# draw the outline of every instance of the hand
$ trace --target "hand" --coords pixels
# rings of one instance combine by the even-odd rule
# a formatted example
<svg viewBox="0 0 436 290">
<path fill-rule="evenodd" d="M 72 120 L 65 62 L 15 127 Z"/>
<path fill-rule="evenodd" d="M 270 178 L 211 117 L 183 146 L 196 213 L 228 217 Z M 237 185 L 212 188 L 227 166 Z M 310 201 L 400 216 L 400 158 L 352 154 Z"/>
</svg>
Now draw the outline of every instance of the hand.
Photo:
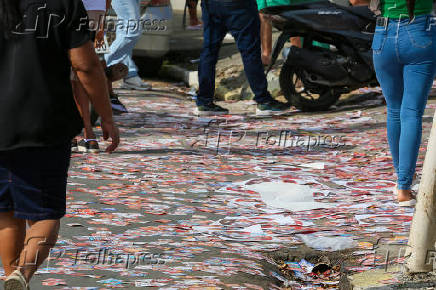
<svg viewBox="0 0 436 290">
<path fill-rule="evenodd" d="M 117 126 L 112 122 L 114 121 L 107 122 L 103 120 L 101 122 L 101 126 L 103 133 L 103 137 L 106 142 L 110 137 L 111 141 L 111 145 L 108 146 L 105 151 L 107 153 L 111 153 L 116 150 L 120 142 L 119 130 Z"/>
</svg>

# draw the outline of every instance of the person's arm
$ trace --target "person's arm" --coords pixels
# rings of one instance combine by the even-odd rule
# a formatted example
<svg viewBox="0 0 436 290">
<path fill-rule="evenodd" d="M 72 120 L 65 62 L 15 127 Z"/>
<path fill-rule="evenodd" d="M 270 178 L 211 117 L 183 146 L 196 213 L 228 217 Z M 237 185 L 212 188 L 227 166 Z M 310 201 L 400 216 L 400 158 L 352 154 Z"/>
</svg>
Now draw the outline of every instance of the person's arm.
<svg viewBox="0 0 436 290">
<path fill-rule="evenodd" d="M 93 43 L 89 41 L 85 44 L 77 48 L 70 49 L 69 54 L 73 69 L 75 70 L 80 81 L 101 119 L 101 125 L 103 132 L 103 136 L 106 141 L 109 137 L 112 143 L 106 150 L 106 152 L 113 152 L 118 146 L 120 141 L 118 128 L 115 126 L 112 115 L 112 109 L 110 103 L 106 78 L 98 57 L 95 52 Z"/>
<path fill-rule="evenodd" d="M 97 48 L 101 48 L 104 44 L 105 26 L 105 19 L 108 11 L 111 6 L 112 1 L 110 0 L 106 0 L 106 8 L 103 20 L 99 19 L 98 21 L 102 21 L 101 22 L 99 25 L 99 29 L 96 33 L 95 46 Z"/>
<path fill-rule="evenodd" d="M 366 6 L 370 4 L 370 0 L 349 0 L 350 3 L 354 6 L 363 6 L 367 5 Z"/>
</svg>

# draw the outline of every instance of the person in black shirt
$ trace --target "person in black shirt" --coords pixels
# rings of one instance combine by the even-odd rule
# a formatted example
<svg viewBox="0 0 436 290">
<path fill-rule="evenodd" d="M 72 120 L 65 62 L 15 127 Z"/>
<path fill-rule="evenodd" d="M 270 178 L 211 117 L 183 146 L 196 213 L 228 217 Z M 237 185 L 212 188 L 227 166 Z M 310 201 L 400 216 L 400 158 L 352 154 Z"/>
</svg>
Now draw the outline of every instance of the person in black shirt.
<svg viewBox="0 0 436 290">
<path fill-rule="evenodd" d="M 28 289 L 28 283 L 37 269 L 47 257 L 50 249 L 56 242 L 60 225 L 59 220 L 65 215 L 67 174 L 70 160 L 70 146 L 72 138 L 80 132 L 83 125 L 72 94 L 70 79 L 71 67 L 75 70 L 90 99 L 102 119 L 102 127 L 104 138 L 113 141 L 106 151 L 113 152 L 119 144 L 119 132 L 113 121 L 104 73 L 90 39 L 85 10 L 81 0 L 0 0 L 0 202 L 0 255 L 6 276 L 5 289 Z M 26 221 L 29 227 L 26 233 Z"/>
</svg>

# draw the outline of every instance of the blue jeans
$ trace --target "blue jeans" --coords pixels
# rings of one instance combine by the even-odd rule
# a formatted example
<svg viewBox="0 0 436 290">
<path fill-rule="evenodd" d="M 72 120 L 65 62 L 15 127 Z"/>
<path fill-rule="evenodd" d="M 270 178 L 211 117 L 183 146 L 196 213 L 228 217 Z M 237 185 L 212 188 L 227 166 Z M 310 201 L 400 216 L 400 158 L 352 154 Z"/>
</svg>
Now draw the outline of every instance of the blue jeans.
<svg viewBox="0 0 436 290">
<path fill-rule="evenodd" d="M 390 19 L 386 26 L 377 26 L 372 46 L 375 69 L 387 103 L 387 128 L 388 140 L 398 181 L 398 189 L 409 190 L 413 180 L 422 134 L 422 118 L 436 71 L 436 19 L 430 16 L 425 15 L 416 17 L 414 21 L 409 24 L 409 19 Z"/>
<path fill-rule="evenodd" d="M 127 78 L 135 77 L 138 76 L 138 69 L 132 59 L 133 50 L 142 34 L 141 26 L 139 21 L 140 19 L 140 0 L 112 0 L 112 6 L 118 16 L 118 20 L 116 30 L 116 39 L 112 44 L 110 48 L 110 53 L 105 56 L 106 61 L 108 66 L 114 65 L 119 63 L 123 63 L 127 66 L 129 70 Z"/>
<path fill-rule="evenodd" d="M 219 54 L 220 47 L 227 32 L 230 32 L 235 39 L 243 60 L 245 72 L 252 90 L 255 96 L 254 100 L 259 103 L 269 102 L 272 98 L 267 89 L 268 85 L 261 59 L 260 34 L 260 21 L 257 6 L 255 0 L 202 0 L 202 8 L 204 28 L 204 41 L 203 50 L 201 54 L 199 68 L 199 92 L 197 96 L 197 106 L 206 105 L 212 103 L 215 92 L 215 69 Z"/>
</svg>

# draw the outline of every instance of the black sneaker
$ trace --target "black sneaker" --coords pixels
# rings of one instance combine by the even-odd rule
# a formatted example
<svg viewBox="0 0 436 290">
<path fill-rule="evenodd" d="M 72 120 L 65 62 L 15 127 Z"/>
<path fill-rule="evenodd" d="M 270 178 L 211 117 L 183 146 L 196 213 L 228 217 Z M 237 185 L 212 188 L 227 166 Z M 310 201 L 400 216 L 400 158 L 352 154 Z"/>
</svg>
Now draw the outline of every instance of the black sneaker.
<svg viewBox="0 0 436 290">
<path fill-rule="evenodd" d="M 111 95 L 110 93 L 110 99 L 112 107 L 114 114 L 119 114 L 128 113 L 128 111 L 126 107 L 121 103 L 118 97 L 118 95 L 112 93 Z"/>
<path fill-rule="evenodd" d="M 197 106 L 194 112 L 195 115 L 200 116 L 222 115 L 228 114 L 229 112 L 228 110 L 224 108 L 213 103 L 210 104 L 201 106 Z"/>
<path fill-rule="evenodd" d="M 258 104 L 256 110 L 256 115 L 261 116 L 269 116 L 275 113 L 279 112 L 283 112 L 289 109 L 289 107 L 287 104 L 274 100 L 272 100 L 266 103 Z"/>
<path fill-rule="evenodd" d="M 99 153 L 100 151 L 100 149 L 97 140 L 91 139 L 83 139 L 78 142 L 78 151 L 84 153 Z"/>
<path fill-rule="evenodd" d="M 71 152 L 76 153 L 78 152 L 78 143 L 76 139 L 73 139 L 71 145 Z"/>
</svg>

